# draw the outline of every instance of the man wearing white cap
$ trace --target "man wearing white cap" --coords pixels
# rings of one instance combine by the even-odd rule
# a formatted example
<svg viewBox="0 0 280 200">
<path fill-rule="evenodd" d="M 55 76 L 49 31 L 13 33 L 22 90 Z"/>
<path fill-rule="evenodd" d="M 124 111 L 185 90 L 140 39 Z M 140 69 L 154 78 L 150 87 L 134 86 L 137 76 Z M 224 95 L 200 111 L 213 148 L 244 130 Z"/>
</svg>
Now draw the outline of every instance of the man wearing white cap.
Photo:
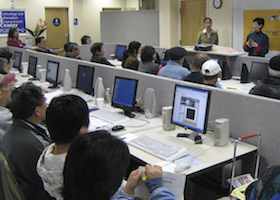
<svg viewBox="0 0 280 200">
<path fill-rule="evenodd" d="M 202 66 L 201 73 L 203 77 L 203 83 L 206 85 L 208 85 L 216 87 L 216 83 L 218 79 L 219 74 L 222 70 L 220 66 L 216 61 L 212 60 L 207 60 L 209 61 L 204 62 Z"/>
<path fill-rule="evenodd" d="M 12 123 L 12 115 L 11 111 L 7 108 L 6 107 L 8 104 L 11 98 L 11 94 L 14 89 L 14 84 L 15 74 L 13 73 L 9 74 L 4 75 L 0 74 L 0 143 L 1 143 L 2 138 L 5 133 Z"/>
</svg>

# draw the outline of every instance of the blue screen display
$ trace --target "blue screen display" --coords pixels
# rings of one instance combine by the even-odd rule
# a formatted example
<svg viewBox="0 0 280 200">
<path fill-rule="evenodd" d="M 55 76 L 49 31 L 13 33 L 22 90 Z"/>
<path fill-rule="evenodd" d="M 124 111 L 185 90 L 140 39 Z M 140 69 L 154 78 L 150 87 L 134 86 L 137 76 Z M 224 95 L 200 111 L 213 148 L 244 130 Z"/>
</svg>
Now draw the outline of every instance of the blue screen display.
<svg viewBox="0 0 280 200">
<path fill-rule="evenodd" d="M 92 85 L 94 73 L 94 67 L 85 66 L 79 65 L 78 68 L 77 80 L 76 84 L 76 88 L 80 89 L 87 93 L 92 93 L 93 88 Z"/>
<path fill-rule="evenodd" d="M 126 46 L 124 45 L 117 45 L 116 50 L 115 57 L 118 58 L 123 58 L 123 53 L 126 49 Z"/>
</svg>

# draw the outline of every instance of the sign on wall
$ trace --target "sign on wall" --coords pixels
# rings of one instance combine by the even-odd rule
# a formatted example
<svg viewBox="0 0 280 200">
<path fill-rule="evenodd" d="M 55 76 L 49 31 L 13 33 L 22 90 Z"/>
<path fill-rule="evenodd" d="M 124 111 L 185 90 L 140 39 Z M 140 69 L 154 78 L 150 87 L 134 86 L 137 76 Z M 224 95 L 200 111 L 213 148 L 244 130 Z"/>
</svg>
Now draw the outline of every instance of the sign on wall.
<svg viewBox="0 0 280 200">
<path fill-rule="evenodd" d="M 253 31 L 252 27 L 253 21 L 256 17 L 262 18 L 266 21 L 262 30 L 269 38 L 269 50 L 280 51 L 280 10 L 245 10 L 244 13 L 244 32 L 243 45 L 245 42 L 248 34 L 252 33 Z"/>
<path fill-rule="evenodd" d="M 26 25 L 26 11 L 24 10 L 0 10 L 0 36 L 7 36 L 7 35 L 9 31 L 10 27 L 17 27 L 19 31 L 20 34 L 26 34 L 26 29 L 25 31 Z"/>
</svg>

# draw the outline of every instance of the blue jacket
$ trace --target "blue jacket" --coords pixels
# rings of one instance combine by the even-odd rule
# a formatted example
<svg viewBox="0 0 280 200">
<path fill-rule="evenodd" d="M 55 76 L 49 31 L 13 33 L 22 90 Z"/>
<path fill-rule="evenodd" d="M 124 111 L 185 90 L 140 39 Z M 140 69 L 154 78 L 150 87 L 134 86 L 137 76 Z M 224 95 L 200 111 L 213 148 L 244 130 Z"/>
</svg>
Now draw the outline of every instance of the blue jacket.
<svg viewBox="0 0 280 200">
<path fill-rule="evenodd" d="M 162 68 L 159 73 L 159 76 L 162 76 L 179 80 L 183 80 L 191 73 L 188 69 L 183 67 L 176 62 L 170 60 L 166 63 L 168 64 Z"/>
</svg>

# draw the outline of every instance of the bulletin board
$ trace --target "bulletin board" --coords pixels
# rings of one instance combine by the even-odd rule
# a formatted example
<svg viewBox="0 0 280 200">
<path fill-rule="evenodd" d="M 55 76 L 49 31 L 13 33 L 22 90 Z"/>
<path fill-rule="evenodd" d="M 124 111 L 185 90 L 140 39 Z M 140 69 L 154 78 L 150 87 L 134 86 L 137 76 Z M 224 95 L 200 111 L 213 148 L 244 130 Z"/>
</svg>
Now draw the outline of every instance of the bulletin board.
<svg viewBox="0 0 280 200">
<path fill-rule="evenodd" d="M 254 32 L 252 28 L 253 20 L 258 17 L 264 19 L 265 21 L 264 27 L 263 27 L 262 31 L 268 36 L 269 40 L 269 50 L 280 51 L 280 10 L 244 10 L 244 30 L 243 45 L 245 42 L 247 37 L 250 33 Z"/>
</svg>

